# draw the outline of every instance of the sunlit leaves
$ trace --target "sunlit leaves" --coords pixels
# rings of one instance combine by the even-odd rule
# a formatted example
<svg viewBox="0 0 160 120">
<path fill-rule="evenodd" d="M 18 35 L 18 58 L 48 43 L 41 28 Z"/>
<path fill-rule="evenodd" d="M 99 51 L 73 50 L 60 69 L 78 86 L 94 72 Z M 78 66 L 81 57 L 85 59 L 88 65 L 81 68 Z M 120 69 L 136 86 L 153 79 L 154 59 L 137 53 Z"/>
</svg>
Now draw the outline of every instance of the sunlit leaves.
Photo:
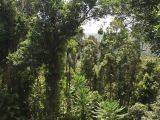
<svg viewBox="0 0 160 120">
<path fill-rule="evenodd" d="M 102 101 L 97 108 L 95 113 L 98 115 L 94 117 L 98 118 L 100 120 L 119 120 L 124 118 L 125 114 L 120 113 L 122 112 L 124 108 L 119 106 L 119 103 L 117 101 L 109 100 L 107 101 Z"/>
</svg>

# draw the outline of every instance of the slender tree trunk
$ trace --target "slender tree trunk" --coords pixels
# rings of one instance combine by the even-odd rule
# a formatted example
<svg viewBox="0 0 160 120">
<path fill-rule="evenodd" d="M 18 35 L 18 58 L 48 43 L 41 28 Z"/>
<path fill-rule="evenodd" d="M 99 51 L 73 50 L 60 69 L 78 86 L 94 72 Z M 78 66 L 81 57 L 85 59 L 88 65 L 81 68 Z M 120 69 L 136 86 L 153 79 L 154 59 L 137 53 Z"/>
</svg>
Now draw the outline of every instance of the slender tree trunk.
<svg viewBox="0 0 160 120">
<path fill-rule="evenodd" d="M 93 78 L 93 82 L 92 84 L 93 90 L 96 90 L 94 91 L 98 90 L 97 86 L 98 82 L 97 77 L 95 74 Z"/>
<path fill-rule="evenodd" d="M 67 78 L 66 81 L 66 99 L 67 109 L 67 113 L 70 113 L 71 107 L 71 103 L 69 95 L 70 87 L 71 76 L 70 67 L 69 54 L 67 50 L 67 56 L 66 69 L 67 74 L 66 77 Z"/>
<path fill-rule="evenodd" d="M 109 89 L 110 93 L 110 100 L 112 97 L 112 81 L 110 80 L 109 84 L 110 88 L 109 87 L 110 91 Z"/>
<path fill-rule="evenodd" d="M 9 90 L 11 88 L 10 79 L 10 72 L 8 64 L 5 64 L 3 70 L 3 84 L 6 83 Z"/>
<path fill-rule="evenodd" d="M 132 83 L 134 83 L 136 79 L 135 74 L 136 76 L 136 69 L 137 63 L 136 62 L 132 64 L 131 67 L 131 72 L 130 70 L 131 74 L 130 87 L 131 88 L 129 94 L 129 100 L 128 105 L 132 104 L 132 96 L 134 89 L 134 84 Z"/>
<path fill-rule="evenodd" d="M 92 88 L 94 91 L 98 91 L 99 94 L 102 95 L 104 94 L 104 81 L 101 77 L 101 75 L 97 77 L 98 76 L 94 75 L 93 79 L 92 82 L 93 80 L 92 84 Z"/>
</svg>

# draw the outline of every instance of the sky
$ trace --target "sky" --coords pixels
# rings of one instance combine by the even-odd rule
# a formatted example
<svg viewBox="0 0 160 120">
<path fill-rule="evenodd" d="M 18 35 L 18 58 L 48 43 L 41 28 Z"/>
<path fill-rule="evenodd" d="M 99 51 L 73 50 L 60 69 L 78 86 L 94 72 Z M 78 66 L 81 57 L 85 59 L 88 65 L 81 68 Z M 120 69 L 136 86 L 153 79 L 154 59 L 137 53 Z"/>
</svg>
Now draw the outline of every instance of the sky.
<svg viewBox="0 0 160 120">
<path fill-rule="evenodd" d="M 98 21 L 93 20 L 93 19 L 87 22 L 83 25 L 82 26 L 84 30 L 84 33 L 87 34 L 97 34 L 100 27 L 103 27 L 104 32 L 107 26 L 108 27 L 110 23 L 113 19 L 113 16 L 108 16 L 108 17 L 101 19 Z"/>
</svg>

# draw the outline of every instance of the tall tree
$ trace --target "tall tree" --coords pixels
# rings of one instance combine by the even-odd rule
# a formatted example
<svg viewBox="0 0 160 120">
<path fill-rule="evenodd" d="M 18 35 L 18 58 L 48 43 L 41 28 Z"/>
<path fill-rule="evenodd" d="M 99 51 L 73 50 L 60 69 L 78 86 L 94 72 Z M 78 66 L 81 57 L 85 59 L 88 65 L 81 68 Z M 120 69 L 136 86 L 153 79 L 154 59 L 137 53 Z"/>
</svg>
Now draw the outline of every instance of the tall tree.
<svg viewBox="0 0 160 120">
<path fill-rule="evenodd" d="M 28 29 L 26 21 L 23 16 L 23 15 L 18 12 L 16 8 L 16 1 L 12 0 L 1 0 L 0 3 L 0 67 L 1 67 L 3 71 L 2 76 L 2 88 L 4 88 L 4 86 L 7 86 L 7 90 L 8 90 L 6 94 L 13 100 L 12 104 L 11 105 L 9 99 L 8 101 L 6 96 L 3 98 L 6 99 L 6 101 L 2 102 L 2 105 L 5 104 L 4 109 L 8 104 L 9 108 L 10 108 L 14 106 L 14 105 L 17 106 L 22 103 L 24 94 L 22 95 L 23 94 L 20 95 L 18 91 L 16 90 L 18 89 L 17 86 L 21 84 L 20 83 L 18 77 L 17 78 L 18 73 L 15 69 L 13 69 L 13 64 L 9 62 L 9 55 L 16 51 L 19 43 L 21 41 L 24 39 L 27 33 Z M 15 116 L 9 115 L 8 115 L 7 119 L 13 119 L 17 116 L 18 112 L 15 112 Z M 5 112 L 11 114 L 9 113 L 13 111 L 10 109 L 5 109 L 4 112 L 5 114 Z M 24 89 L 19 89 L 19 91 L 24 92 Z M 23 107 L 19 108 L 25 109 L 24 105 Z M 20 101 L 19 103 L 15 101 Z M 16 76 L 14 73 L 16 72 Z"/>
<path fill-rule="evenodd" d="M 21 17 L 20 16 L 16 10 L 15 5 L 15 1 L 10 0 L 6 1 L 5 0 L 1 0 L 0 3 L 0 64 L 2 67 L 4 72 L 3 76 L 3 80 L 8 83 L 9 86 L 7 87 L 11 88 L 11 84 L 10 71 L 9 64 L 7 64 L 7 56 L 11 53 L 15 51 L 16 51 L 17 47 L 18 44 L 21 39 L 26 35 L 27 29 L 24 19 Z"/>
<path fill-rule="evenodd" d="M 147 41 L 151 44 L 151 48 L 152 52 L 158 55 L 160 55 L 160 41 L 159 43 L 160 35 L 160 24 L 159 26 L 160 22 L 160 1 L 156 0 L 149 0 L 147 1 L 143 0 L 139 0 L 135 2 L 136 1 L 131 0 L 131 8 L 133 9 L 133 13 L 135 16 L 137 21 L 142 23 L 143 28 L 144 30 L 143 34 L 145 35 L 146 42 Z"/>
<path fill-rule="evenodd" d="M 132 27 L 134 28 L 135 26 L 139 28 L 141 25 L 141 31 L 138 31 L 142 34 L 141 35 L 146 39 L 144 40 L 150 43 L 152 52 L 159 56 L 160 54 L 160 44 L 159 40 L 160 26 L 159 27 L 160 19 L 160 1 L 158 0 L 138 0 L 136 1 L 132 0 L 128 0 L 124 2 L 124 0 L 119 0 L 121 1 L 117 2 L 119 4 L 116 10 L 117 10 L 116 13 L 118 13 L 122 18 L 127 20 L 128 18 L 132 21 L 130 21 Z"/>
<path fill-rule="evenodd" d="M 96 0 L 71 0 L 67 2 L 65 2 L 62 0 L 39 0 L 38 20 L 32 33 L 31 41 L 32 51 L 34 51 L 33 54 L 40 64 L 45 63 L 48 69 L 46 74 L 47 90 L 48 101 L 47 102 L 48 118 L 49 120 L 53 120 L 57 119 L 59 108 L 59 82 L 63 73 L 63 61 L 66 45 L 66 41 L 72 36 L 76 34 L 76 31 L 83 21 L 89 18 L 94 17 L 100 16 L 102 12 L 98 12 L 98 10 L 102 10 L 98 7 L 94 7 L 99 5 L 99 2 Z"/>
</svg>

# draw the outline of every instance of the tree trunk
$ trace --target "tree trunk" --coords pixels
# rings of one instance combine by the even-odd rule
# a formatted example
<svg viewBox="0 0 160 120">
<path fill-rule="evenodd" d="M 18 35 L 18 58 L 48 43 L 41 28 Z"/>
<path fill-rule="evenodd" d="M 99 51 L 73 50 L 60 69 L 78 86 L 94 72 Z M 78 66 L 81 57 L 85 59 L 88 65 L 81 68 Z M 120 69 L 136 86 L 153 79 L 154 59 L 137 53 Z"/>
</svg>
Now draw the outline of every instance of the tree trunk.
<svg viewBox="0 0 160 120">
<path fill-rule="evenodd" d="M 60 96 L 60 91 L 59 87 L 60 89 L 59 83 L 61 79 L 62 73 L 63 75 L 63 52 L 61 52 L 62 54 L 61 54 L 57 51 L 53 53 L 52 54 L 49 59 L 50 59 L 48 66 L 47 64 L 48 70 L 45 77 L 46 81 L 47 89 L 46 87 L 47 95 L 47 102 L 46 106 L 48 115 L 48 119 L 46 120 L 56 120 L 59 118 L 57 118 L 59 114 L 59 110 L 60 100 L 59 102 Z"/>
<path fill-rule="evenodd" d="M 3 79 L 2 83 L 2 87 L 5 83 L 6 84 L 9 91 L 10 93 L 12 89 L 11 78 L 11 76 L 10 71 L 11 73 L 10 69 L 10 65 L 5 63 L 3 67 L 3 77 L 2 81 Z"/>
<path fill-rule="evenodd" d="M 67 107 L 66 105 L 67 109 L 67 113 L 69 114 L 71 109 L 71 104 L 69 92 L 70 92 L 70 87 L 71 77 L 71 73 L 70 68 L 71 70 L 70 66 L 71 67 L 69 58 L 69 54 L 67 50 L 67 56 L 66 69 L 66 74 L 67 72 L 66 77 L 66 101 Z"/>
<path fill-rule="evenodd" d="M 56 69 L 59 69 L 57 68 L 56 68 L 54 63 L 52 64 L 50 64 L 48 69 L 48 73 L 46 77 L 47 87 L 47 108 L 48 116 L 48 120 L 55 120 L 57 119 L 57 115 L 59 114 L 57 114 L 59 111 L 59 83 L 60 77 L 59 73 L 57 73 Z"/>
</svg>

